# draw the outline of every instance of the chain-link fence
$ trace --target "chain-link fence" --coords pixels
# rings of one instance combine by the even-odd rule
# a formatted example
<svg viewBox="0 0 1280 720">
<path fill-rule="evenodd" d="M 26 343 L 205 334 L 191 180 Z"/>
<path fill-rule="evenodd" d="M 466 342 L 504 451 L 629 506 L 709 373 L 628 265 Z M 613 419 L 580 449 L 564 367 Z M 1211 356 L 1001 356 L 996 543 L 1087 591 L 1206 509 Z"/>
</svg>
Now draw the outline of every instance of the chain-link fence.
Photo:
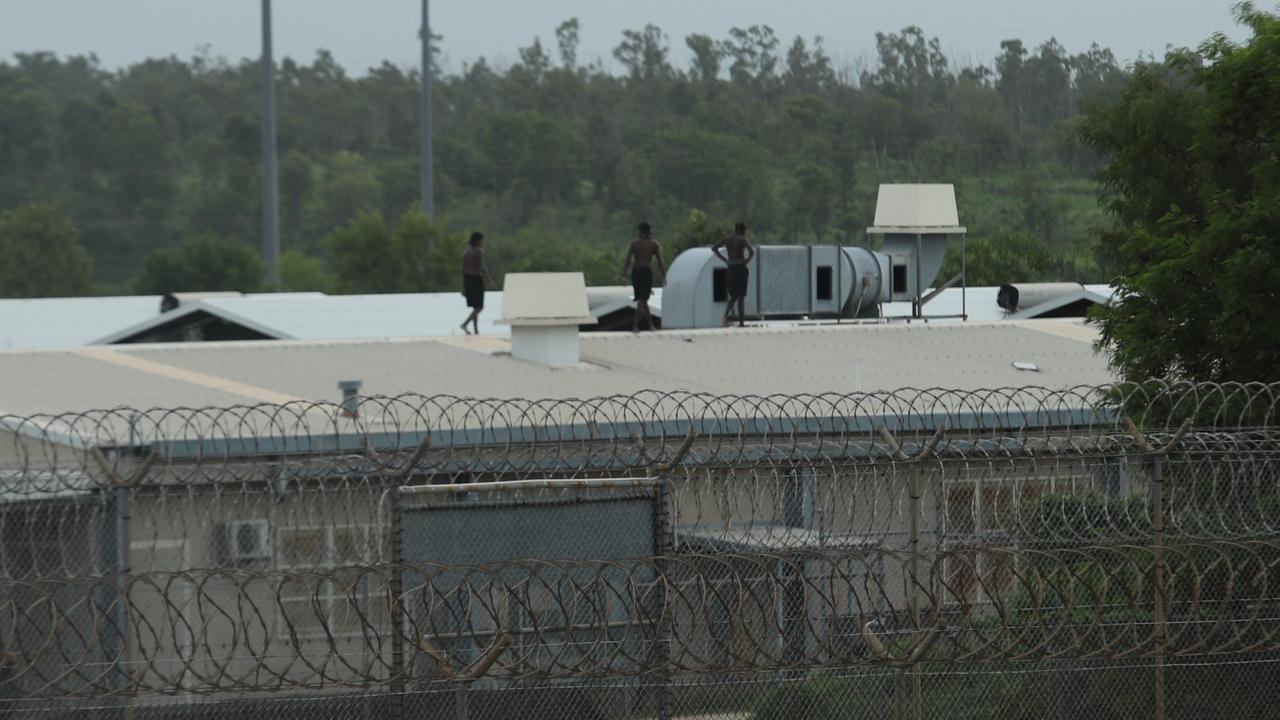
<svg viewBox="0 0 1280 720">
<path fill-rule="evenodd" d="M 411 396 L 363 399 L 356 413 L 322 403 L 221 409 L 117 410 L 62 416 L 0 417 L 0 711 L 7 717 L 316 718 L 1227 718 L 1270 715 L 1280 699 L 1280 417 L 1277 386 L 1151 385 L 1066 390 L 916 391 L 864 396 L 736 397 L 659 393 L 569 401 L 501 401 Z"/>
</svg>

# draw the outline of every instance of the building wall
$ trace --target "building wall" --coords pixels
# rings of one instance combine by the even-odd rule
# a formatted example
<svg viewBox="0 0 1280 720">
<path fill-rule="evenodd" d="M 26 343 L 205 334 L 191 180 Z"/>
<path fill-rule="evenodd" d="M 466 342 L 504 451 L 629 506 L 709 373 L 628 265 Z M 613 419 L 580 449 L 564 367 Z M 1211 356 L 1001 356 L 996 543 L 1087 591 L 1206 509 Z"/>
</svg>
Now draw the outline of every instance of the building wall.
<svg viewBox="0 0 1280 720">
<path fill-rule="evenodd" d="M 362 574 L 357 568 L 390 562 L 390 510 L 384 486 L 372 477 L 324 482 L 159 485 L 124 492 L 128 510 L 123 543 L 129 575 L 143 578 L 133 583 L 124 627 L 131 667 L 147 667 L 140 688 L 179 688 L 205 693 L 264 670 L 286 684 L 330 685 L 389 674 L 387 577 Z M 693 538 L 724 553 L 772 552 L 838 547 L 866 549 L 838 569 L 818 562 L 804 564 L 807 583 L 798 598 L 783 593 L 770 599 L 771 618 L 757 596 L 734 589 L 742 580 L 723 567 L 690 573 L 686 590 L 709 601 L 678 605 L 674 621 L 694 647 L 705 647 L 707 667 L 720 667 L 759 641 L 811 648 L 817 632 L 841 633 L 856 645 L 858 626 L 892 608 L 902 608 L 908 588 L 904 556 L 881 552 L 908 548 L 911 465 L 832 464 L 794 467 L 702 467 L 673 479 L 671 517 L 681 539 Z M 921 464 L 921 548 L 930 553 L 961 548 L 978 538 L 1010 537 L 1029 530 L 1028 508 L 1047 493 L 1142 492 L 1141 482 L 1117 483 L 1114 471 L 1089 460 Z M 37 571 L 45 576 L 110 576 L 116 571 L 106 534 L 110 496 L 97 495 L 87 502 L 100 529 L 94 537 L 59 532 L 45 535 L 61 560 Z M 984 568 L 999 566 L 976 555 L 944 570 L 940 586 L 919 591 L 945 593 L 948 600 L 980 600 Z M 0 513 L 6 528 L 2 557 L 13 558 L 36 547 L 24 527 L 54 528 L 59 525 L 10 503 Z M 268 524 L 270 551 L 259 558 L 232 559 L 225 534 L 230 522 L 262 519 Z M 548 523 L 546 538 L 592 542 L 580 523 Z M 583 603 L 580 625 L 627 622 L 627 608 L 611 607 L 604 619 Z M 505 537 L 501 549 L 551 559 L 556 553 Z M 57 504 L 45 509 L 70 523 L 81 516 Z M 505 607 L 539 607 L 537 598 L 505 599 Z M 428 658 L 411 652 L 410 665 L 430 674 Z M 536 645 L 553 638 L 525 634 L 517 642 Z M 799 631 L 784 620 L 798 612 L 806 619 Z M 482 523 L 461 544 L 485 538 Z M 367 625 L 382 629 L 371 642 L 360 630 Z M 19 569 L 17 560 L 7 561 L 11 578 Z M 485 621 L 478 616 L 467 621 L 481 630 Z M 555 624 L 549 615 L 532 624 Z M 326 626 L 337 630 L 331 639 L 322 632 Z M 431 560 L 409 551 L 406 559 Z"/>
</svg>

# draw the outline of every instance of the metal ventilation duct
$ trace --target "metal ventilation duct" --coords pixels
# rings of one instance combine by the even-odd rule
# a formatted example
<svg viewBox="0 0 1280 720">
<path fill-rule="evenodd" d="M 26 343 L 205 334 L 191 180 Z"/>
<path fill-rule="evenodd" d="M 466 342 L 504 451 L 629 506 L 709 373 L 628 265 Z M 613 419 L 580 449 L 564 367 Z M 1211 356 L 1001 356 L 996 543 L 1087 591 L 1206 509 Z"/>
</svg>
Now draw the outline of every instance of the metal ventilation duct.
<svg viewBox="0 0 1280 720">
<path fill-rule="evenodd" d="M 950 235 L 963 235 L 966 229 L 958 225 L 953 188 L 949 185 L 883 185 L 880 189 L 875 226 L 868 228 L 868 234 L 884 236 L 881 250 L 830 245 L 757 247 L 757 255 L 749 265 L 750 283 L 745 304 L 746 314 L 759 319 L 878 316 L 882 302 L 911 301 L 918 316 L 923 296 L 941 271 Z M 707 247 L 686 250 L 670 266 L 662 299 L 663 328 L 715 327 L 721 325 L 727 296 L 726 267 Z"/>
</svg>

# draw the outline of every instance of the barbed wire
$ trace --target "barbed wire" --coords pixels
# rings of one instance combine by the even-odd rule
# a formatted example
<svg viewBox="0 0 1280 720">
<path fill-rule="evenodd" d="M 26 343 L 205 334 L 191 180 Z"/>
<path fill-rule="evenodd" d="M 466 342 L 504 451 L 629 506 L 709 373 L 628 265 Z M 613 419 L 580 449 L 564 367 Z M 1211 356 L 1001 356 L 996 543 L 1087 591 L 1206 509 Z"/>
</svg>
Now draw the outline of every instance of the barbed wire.
<svg viewBox="0 0 1280 720">
<path fill-rule="evenodd" d="M 428 686 L 511 688 L 634 680 L 659 689 L 676 680 L 759 673 L 805 674 L 840 669 L 892 670 L 1087 662 L 1216 663 L 1280 653 L 1280 416 L 1280 385 L 1146 384 L 1058 390 L 1027 388 L 970 392 L 922 390 L 857 395 L 735 396 L 657 392 L 575 400 L 491 400 L 413 395 L 362 398 L 352 414 L 327 402 L 198 409 L 116 410 L 30 417 L 0 416 L 0 697 L 32 702 L 208 696 L 384 691 L 391 699 Z"/>
<path fill-rule="evenodd" d="M 311 572 L 260 572 L 229 568 L 132 576 L 0 582 L 0 633 L 8 640 L 8 684 L 28 698 L 360 687 L 394 680 L 390 653 L 397 626 L 410 655 L 401 672 L 407 680 L 501 681 L 698 674 L 754 670 L 1076 659 L 1109 660 L 1163 656 L 1188 659 L 1280 650 L 1280 545 L 1271 540 L 1141 546 L 1096 546 L 1059 550 L 959 549 L 918 557 L 904 551 L 850 549 L 743 554 L 687 554 L 607 561 L 510 561 L 471 566 L 392 564 Z M 1156 614 L 1156 576 L 1163 572 L 1167 617 Z M 398 626 L 390 620 L 397 605 L 405 620 Z M 911 597 L 923 608 L 912 622 Z"/>
<path fill-rule="evenodd" d="M 768 396 L 657 392 L 580 399 L 504 400 L 409 394 L 361 398 L 354 412 L 327 401 L 215 408 L 115 409 L 33 416 L 0 416 L 0 493 L 35 494 L 143 484 L 260 481 L 280 476 L 391 475 L 541 476 L 552 472 L 565 477 L 643 467 L 667 461 L 691 430 L 699 438 L 688 458 L 692 464 L 785 463 L 801 459 L 889 457 L 875 430 L 884 428 L 907 437 L 950 429 L 941 453 L 951 456 L 1013 457 L 1030 451 L 1085 454 L 1098 451 L 1098 435 L 1125 434 L 1121 418 L 1134 416 L 1147 432 L 1171 431 L 1187 418 L 1202 432 L 1280 426 L 1280 384 L 1148 383 L 1062 389 L 1026 387 L 971 391 L 905 389 L 887 393 Z"/>
</svg>

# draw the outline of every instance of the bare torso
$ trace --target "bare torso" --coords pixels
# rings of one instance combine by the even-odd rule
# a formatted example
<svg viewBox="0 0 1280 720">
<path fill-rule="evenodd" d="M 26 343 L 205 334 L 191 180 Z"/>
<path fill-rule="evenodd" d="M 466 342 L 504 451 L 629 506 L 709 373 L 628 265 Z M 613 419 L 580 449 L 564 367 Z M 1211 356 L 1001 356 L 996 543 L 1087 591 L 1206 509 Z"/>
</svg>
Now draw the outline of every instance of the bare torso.
<svg viewBox="0 0 1280 720">
<path fill-rule="evenodd" d="M 717 249 L 723 247 L 729 264 L 745 264 L 748 260 L 748 251 L 751 247 L 750 242 L 742 235 L 734 234 L 724 239 L 715 246 Z"/>
<path fill-rule="evenodd" d="M 660 252 L 660 247 L 659 243 L 651 238 L 640 238 L 633 241 L 631 245 L 631 251 L 634 256 L 634 268 L 647 268 L 651 267 L 653 260 Z"/>
<path fill-rule="evenodd" d="M 485 276 L 484 259 L 484 254 L 482 249 L 472 246 L 464 252 L 462 259 L 462 270 L 464 275 Z"/>
</svg>

